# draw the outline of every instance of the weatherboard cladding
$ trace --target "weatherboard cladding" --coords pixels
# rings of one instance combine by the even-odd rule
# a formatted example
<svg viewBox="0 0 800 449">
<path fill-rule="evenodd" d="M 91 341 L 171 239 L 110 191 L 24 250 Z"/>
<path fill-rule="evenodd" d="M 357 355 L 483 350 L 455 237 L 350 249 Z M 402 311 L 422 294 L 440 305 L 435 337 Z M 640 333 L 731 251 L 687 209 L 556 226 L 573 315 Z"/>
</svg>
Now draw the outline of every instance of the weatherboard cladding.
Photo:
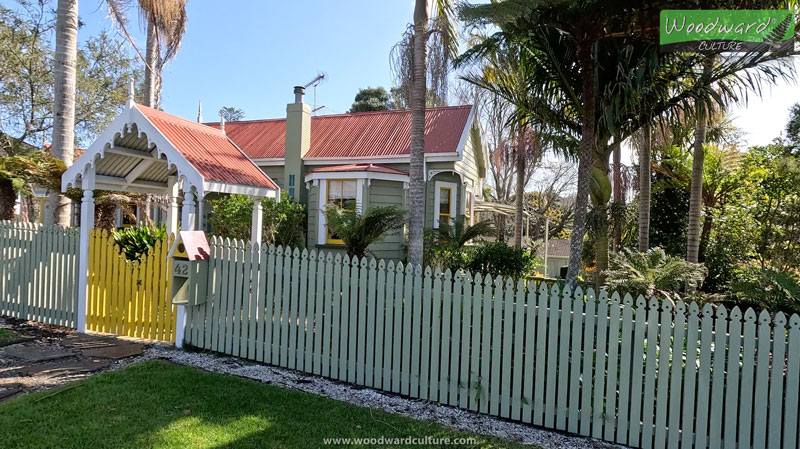
<svg viewBox="0 0 800 449">
<path fill-rule="evenodd" d="M 278 188 L 270 178 L 265 174 L 224 134 L 217 129 L 187 120 L 141 105 L 135 105 L 145 116 L 202 176 L 205 180 L 238 185 L 246 185 L 274 189 Z"/>
<path fill-rule="evenodd" d="M 411 114 L 407 109 L 311 117 L 311 145 L 305 158 L 332 158 L 386 156 L 400 156 L 409 154 L 410 146 Z M 273 119 L 235 122 L 227 122 L 225 126 L 226 133 L 251 159 L 284 158 L 286 124 L 284 119 Z M 453 153 L 457 151 L 460 140 L 469 119 L 471 106 L 457 106 L 428 108 L 426 112 L 425 153 Z M 212 127 L 219 128 L 219 123 L 208 123 Z"/>
</svg>

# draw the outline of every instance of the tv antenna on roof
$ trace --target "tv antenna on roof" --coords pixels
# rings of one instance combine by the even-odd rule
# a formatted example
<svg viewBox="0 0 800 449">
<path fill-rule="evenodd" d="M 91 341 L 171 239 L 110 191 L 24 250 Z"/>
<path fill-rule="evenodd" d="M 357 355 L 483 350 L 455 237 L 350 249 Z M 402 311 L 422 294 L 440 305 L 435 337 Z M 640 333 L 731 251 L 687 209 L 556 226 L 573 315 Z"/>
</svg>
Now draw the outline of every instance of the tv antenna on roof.
<svg viewBox="0 0 800 449">
<path fill-rule="evenodd" d="M 309 82 L 304 85 L 304 88 L 313 87 L 313 101 L 312 112 L 316 112 L 319 108 L 316 108 L 316 87 L 320 84 L 327 78 L 326 74 L 322 72 L 318 72 L 317 76 Z"/>
</svg>

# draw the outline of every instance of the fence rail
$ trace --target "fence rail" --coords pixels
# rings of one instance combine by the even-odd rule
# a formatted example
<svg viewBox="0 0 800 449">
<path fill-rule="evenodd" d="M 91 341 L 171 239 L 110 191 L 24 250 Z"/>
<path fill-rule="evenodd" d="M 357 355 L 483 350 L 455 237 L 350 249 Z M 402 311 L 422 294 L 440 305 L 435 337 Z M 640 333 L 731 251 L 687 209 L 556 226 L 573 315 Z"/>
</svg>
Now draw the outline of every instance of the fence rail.
<svg viewBox="0 0 800 449">
<path fill-rule="evenodd" d="M 77 229 L 62 228 L 55 226 L 44 226 L 37 224 L 0 221 L 0 285 L 0 314 L 18 318 L 32 320 L 74 328 L 76 324 L 77 296 L 77 271 L 79 238 Z"/>
<path fill-rule="evenodd" d="M 194 346 L 396 393 L 533 424 L 643 448 L 798 448 L 798 392 L 800 388 L 800 317 L 754 311 L 666 302 L 584 291 L 475 275 L 426 270 L 375 260 L 352 260 L 338 255 L 261 246 L 253 249 L 245 242 L 213 239 L 209 273 L 209 298 L 206 304 L 190 308 L 185 339 Z"/>
</svg>

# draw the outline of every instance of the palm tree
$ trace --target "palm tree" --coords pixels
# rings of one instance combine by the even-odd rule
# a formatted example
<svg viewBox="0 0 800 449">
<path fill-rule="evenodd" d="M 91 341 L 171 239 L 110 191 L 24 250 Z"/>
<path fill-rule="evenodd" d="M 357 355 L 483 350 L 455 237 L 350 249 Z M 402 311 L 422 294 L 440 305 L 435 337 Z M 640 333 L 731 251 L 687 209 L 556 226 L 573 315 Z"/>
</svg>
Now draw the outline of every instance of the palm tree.
<svg viewBox="0 0 800 449">
<path fill-rule="evenodd" d="M 702 196 L 703 190 L 703 172 L 705 152 L 703 146 L 706 139 L 707 121 L 705 106 L 701 103 L 696 106 L 696 123 L 695 138 L 693 148 L 693 155 L 692 176 L 690 186 L 690 195 L 687 246 L 687 261 L 697 263 L 699 259 L 700 233 L 700 226 L 703 200 Z M 709 58 L 704 62 L 702 78 L 709 78 L 713 64 L 713 59 Z"/>
<path fill-rule="evenodd" d="M 350 257 L 357 256 L 361 258 L 367 254 L 369 245 L 380 240 L 386 235 L 402 228 L 405 221 L 405 213 L 394 206 L 378 207 L 371 208 L 364 214 L 347 211 L 335 206 L 329 206 L 326 211 L 328 230 L 342 240 Z"/>
<path fill-rule="evenodd" d="M 54 103 L 53 130 L 51 152 L 53 157 L 63 162 L 66 167 L 71 166 L 74 159 L 75 96 L 76 86 L 78 11 L 78 0 L 58 0 L 56 23 L 56 47 L 54 77 Z M 57 189 L 51 194 L 48 202 L 50 213 L 45 215 L 45 222 L 65 226 L 70 226 L 71 210 L 71 202 L 67 197 L 60 194 Z"/>
<path fill-rule="evenodd" d="M 438 26 L 432 30 L 428 30 L 432 11 L 428 0 L 415 0 L 413 35 L 411 39 L 413 77 L 411 93 L 411 124 L 408 205 L 409 209 L 408 262 L 414 265 L 421 265 L 423 261 L 424 217 L 424 187 L 425 183 L 424 164 L 424 139 L 427 84 L 427 61 L 428 41 L 431 34 L 438 34 L 438 41 L 446 50 L 442 55 L 454 55 L 457 50 L 455 31 L 452 21 L 453 6 L 450 0 L 436 0 L 436 21 Z"/>
<path fill-rule="evenodd" d="M 650 216 L 651 197 L 652 157 L 652 137 L 649 123 L 644 125 L 642 132 L 642 145 L 640 149 L 639 168 L 639 234 L 638 247 L 640 252 L 646 252 L 649 248 Z"/>
<path fill-rule="evenodd" d="M 532 169 L 538 164 L 543 154 L 543 134 L 534 132 L 529 122 L 529 118 L 538 112 L 526 110 L 526 105 L 531 104 L 528 98 L 530 96 L 529 85 L 534 76 L 530 70 L 535 66 L 530 59 L 528 51 L 517 45 L 494 46 L 492 51 L 485 55 L 486 60 L 478 72 L 465 75 L 463 79 L 514 106 L 516 110 L 511 113 L 505 126 L 509 126 L 513 135 L 514 161 L 514 172 L 516 176 L 514 228 L 514 245 L 519 248 L 522 243 L 524 212 L 524 189 L 531 176 Z M 464 61 L 459 59 L 459 64 Z"/>
<path fill-rule="evenodd" d="M 161 74 L 165 65 L 177 54 L 186 28 L 187 17 L 186 6 L 186 0 L 136 0 L 137 6 L 141 20 L 146 23 L 147 34 L 145 55 L 142 54 L 131 35 L 127 31 L 128 18 L 126 12 L 130 6 L 131 0 L 106 0 L 111 15 L 145 64 L 145 75 L 144 94 L 146 105 L 152 107 L 156 107 L 160 104 L 161 82 Z"/>
<path fill-rule="evenodd" d="M 607 273 L 607 280 L 606 285 L 609 289 L 618 291 L 620 294 L 629 293 L 633 295 L 642 295 L 646 297 L 658 296 L 670 300 L 680 299 L 679 294 L 687 285 L 692 288 L 700 285 L 708 272 L 703 265 L 686 262 L 680 258 L 667 255 L 662 248 L 652 248 L 645 252 L 636 252 L 626 249 L 616 254 L 612 258 L 611 268 Z"/>
</svg>

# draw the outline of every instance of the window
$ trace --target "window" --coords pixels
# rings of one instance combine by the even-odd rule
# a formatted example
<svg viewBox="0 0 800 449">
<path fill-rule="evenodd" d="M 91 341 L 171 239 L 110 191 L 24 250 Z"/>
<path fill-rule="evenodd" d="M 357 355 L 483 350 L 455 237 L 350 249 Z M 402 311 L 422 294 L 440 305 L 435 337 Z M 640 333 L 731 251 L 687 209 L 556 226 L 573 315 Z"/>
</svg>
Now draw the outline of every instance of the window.
<svg viewBox="0 0 800 449">
<path fill-rule="evenodd" d="M 452 225 L 457 213 L 458 184 L 449 182 L 437 181 L 434 184 L 434 202 L 433 227 L 438 229 L 441 223 L 446 223 Z"/>
<path fill-rule="evenodd" d="M 451 222 L 452 193 L 452 189 L 448 187 L 441 187 L 439 195 L 439 213 L 438 218 L 439 224 L 450 224 Z"/>
<path fill-rule="evenodd" d="M 336 206 L 348 212 L 356 212 L 357 190 L 357 180 L 327 180 L 326 199 L 326 207 L 329 205 Z M 343 241 L 337 236 L 329 231 L 327 231 L 327 237 L 326 242 L 330 244 L 343 244 Z"/>
</svg>

